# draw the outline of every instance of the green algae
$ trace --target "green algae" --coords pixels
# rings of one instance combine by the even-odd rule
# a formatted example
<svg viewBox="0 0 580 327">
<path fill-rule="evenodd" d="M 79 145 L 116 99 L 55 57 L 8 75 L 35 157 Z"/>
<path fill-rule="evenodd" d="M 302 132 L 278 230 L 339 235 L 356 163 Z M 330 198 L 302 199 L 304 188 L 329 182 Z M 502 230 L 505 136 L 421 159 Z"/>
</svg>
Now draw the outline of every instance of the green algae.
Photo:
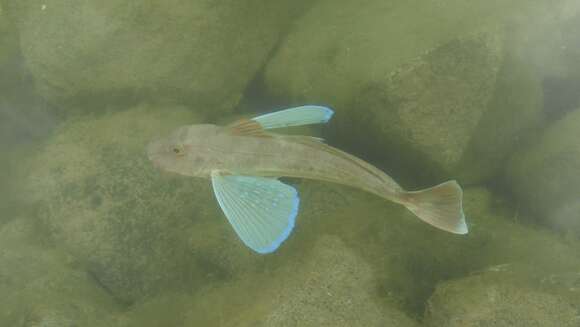
<svg viewBox="0 0 580 327">
<path fill-rule="evenodd" d="M 542 120 L 542 79 L 546 74 L 575 79 L 578 65 L 573 35 L 550 40 L 549 47 L 558 54 L 548 68 L 535 47 L 546 48 L 541 40 L 573 28 L 575 7 L 543 1 L 482 1 L 466 3 L 457 0 L 332 2 L 298 3 L 260 7 L 261 1 L 237 4 L 200 2 L 200 11 L 181 9 L 198 5 L 175 0 L 162 5 L 108 2 L 95 8 L 65 1 L 50 2 L 45 9 L 34 1 L 2 1 L 17 24 L 8 23 L 0 10 L 0 65 L 5 73 L 0 80 L 0 100 L 43 97 L 62 106 L 60 118 L 47 109 L 44 114 L 60 121 L 56 129 L 44 119 L 33 120 L 32 131 L 44 129 L 51 133 L 20 133 L 24 126 L 0 117 L 0 150 L 0 290 L 0 325 L 159 326 L 290 326 L 356 325 L 440 326 L 471 311 L 480 315 L 461 324 L 565 324 L 575 317 L 574 307 L 580 304 L 576 228 L 569 220 L 577 210 L 568 195 L 577 193 L 575 174 L 576 119 L 566 115 L 556 122 Z M 329 144 L 350 149 L 364 159 L 377 162 L 406 188 L 413 189 L 454 177 L 477 185 L 465 189 L 464 205 L 471 234 L 464 236 L 446 234 L 422 223 L 406 209 L 362 192 L 324 183 L 284 179 L 301 193 L 301 211 L 293 234 L 274 255 L 258 256 L 241 243 L 216 205 L 207 181 L 160 174 L 148 161 L 143 150 L 148 141 L 180 125 L 210 121 L 231 122 L 233 110 L 244 113 L 274 109 L 267 106 L 251 106 L 269 101 L 281 108 L 306 101 L 333 105 L 337 112 L 325 135 Z M 20 41 L 38 90 L 23 93 L 26 83 L 12 83 L 22 67 L 5 70 L 19 54 Z M 29 120 L 24 107 L 43 112 L 46 108 L 33 100 L 13 109 Z M 496 173 L 506 168 L 505 157 L 524 144 L 528 146 L 513 156 L 505 176 Z M 116 24 L 101 29 L 94 24 L 99 13 Z M 561 234 L 534 224 L 534 220 L 557 228 Z M 199 23 L 201 35 L 183 28 Z M 75 24 L 68 32 L 62 27 L 67 18 Z M 157 105 L 131 107 L 146 99 Z M 163 17 L 180 16 L 165 27 Z M 33 144 L 20 147 L 20 134 Z M 493 303 L 485 302 L 489 293 L 498 295 Z M 537 36 L 534 31 L 548 25 L 546 32 Z M 191 34 L 196 47 L 184 43 Z M 249 91 L 251 81 L 263 89 Z M 543 136 L 542 123 L 552 124 Z M 53 46 L 65 39 L 64 49 Z M 195 13 L 202 19 L 187 21 Z M 68 37 L 82 29 L 77 39 Z M 311 134 L 311 127 L 297 132 Z"/>
</svg>

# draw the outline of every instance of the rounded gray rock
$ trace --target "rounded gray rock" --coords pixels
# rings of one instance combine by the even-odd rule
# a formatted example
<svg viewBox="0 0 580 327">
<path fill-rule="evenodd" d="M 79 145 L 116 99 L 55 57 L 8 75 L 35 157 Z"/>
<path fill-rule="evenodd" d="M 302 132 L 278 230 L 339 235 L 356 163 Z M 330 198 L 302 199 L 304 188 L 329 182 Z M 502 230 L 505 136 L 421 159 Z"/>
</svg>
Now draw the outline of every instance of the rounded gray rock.
<svg viewBox="0 0 580 327">
<path fill-rule="evenodd" d="M 458 280 L 446 282 L 438 286 L 429 303 L 425 324 L 434 327 L 444 326 L 449 327 L 485 327 L 500 326 L 523 327 L 567 327 L 578 326 L 580 319 L 577 311 L 573 305 L 560 296 L 547 293 L 520 284 L 504 277 L 502 273 L 490 271 Z"/>
<path fill-rule="evenodd" d="M 51 102 L 80 110 L 79 104 L 89 105 L 97 111 L 109 104 L 134 104 L 142 100 L 176 104 L 189 104 L 203 111 L 217 115 L 233 110 L 247 85 L 262 66 L 281 35 L 295 16 L 302 11 L 305 2 L 289 1 L 275 2 L 260 0 L 234 1 L 183 0 L 126 2 L 122 0 L 90 1 L 60 0 L 43 3 L 29 0 L 6 0 L 7 10 L 17 23 L 23 54 L 40 93 Z"/>
<path fill-rule="evenodd" d="M 580 109 L 569 113 L 547 127 L 545 131 L 537 141 L 513 155 L 506 169 L 505 177 L 507 186 L 512 190 L 522 211 L 528 211 L 531 217 L 562 232 L 578 236 L 580 235 Z"/>
<path fill-rule="evenodd" d="M 162 108 L 142 106 L 113 114 L 69 120 L 57 129 L 33 162 L 27 185 L 29 196 L 40 206 L 40 219 L 48 228 L 50 236 L 56 243 L 61 244 L 80 261 L 102 286 L 118 299 L 130 303 L 145 295 L 155 294 L 162 290 L 187 287 L 193 289 L 204 283 L 228 278 L 251 257 L 220 213 L 207 180 L 165 174 L 155 169 L 146 156 L 146 144 L 157 136 L 164 135 L 178 126 L 199 122 L 200 118 L 184 108 Z"/>
<path fill-rule="evenodd" d="M 65 254 L 49 245 L 43 237 L 42 230 L 34 220 L 19 217 L 0 228 L 0 291 L 2 295 L 0 299 L 0 326 L 44 326 L 48 327 L 67 326 L 113 326 L 114 316 L 121 311 L 109 294 L 96 283 L 91 275 L 81 269 Z"/>
<path fill-rule="evenodd" d="M 432 180 L 452 176 L 464 183 L 477 183 L 494 176 L 518 139 L 524 136 L 527 129 L 536 125 L 541 119 L 541 80 L 518 55 L 521 50 L 517 29 L 504 21 L 507 14 L 516 12 L 530 20 L 527 9 L 546 6 L 540 2 L 516 1 L 508 5 L 494 1 L 467 4 L 460 1 L 407 1 L 392 3 L 370 0 L 336 6 L 334 1 L 323 0 L 318 2 L 296 25 L 268 65 L 265 71 L 265 83 L 269 93 L 298 102 L 329 103 L 337 112 L 330 126 L 332 136 L 344 144 L 362 152 L 375 154 L 373 159 L 396 171 L 424 180 Z"/>
</svg>

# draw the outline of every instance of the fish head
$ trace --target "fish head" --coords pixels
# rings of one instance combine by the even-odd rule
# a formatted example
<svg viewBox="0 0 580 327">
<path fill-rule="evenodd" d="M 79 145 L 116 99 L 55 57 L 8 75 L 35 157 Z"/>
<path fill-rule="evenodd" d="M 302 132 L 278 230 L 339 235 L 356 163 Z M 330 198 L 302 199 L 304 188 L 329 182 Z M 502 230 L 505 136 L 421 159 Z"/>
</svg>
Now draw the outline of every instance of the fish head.
<svg viewBox="0 0 580 327">
<path fill-rule="evenodd" d="M 198 125 L 183 126 L 178 128 L 166 137 L 155 140 L 149 143 L 147 147 L 147 156 L 154 166 L 161 170 L 188 176 L 194 176 L 205 177 L 211 170 L 208 149 L 209 140 L 219 131 L 216 125 L 204 124 Z"/>
</svg>

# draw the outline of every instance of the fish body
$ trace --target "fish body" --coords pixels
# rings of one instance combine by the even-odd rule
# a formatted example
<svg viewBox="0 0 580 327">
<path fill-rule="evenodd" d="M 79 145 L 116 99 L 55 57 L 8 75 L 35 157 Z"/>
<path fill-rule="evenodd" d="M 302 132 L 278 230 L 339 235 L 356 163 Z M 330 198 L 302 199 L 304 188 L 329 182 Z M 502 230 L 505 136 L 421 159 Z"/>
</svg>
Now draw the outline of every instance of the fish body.
<svg viewBox="0 0 580 327">
<path fill-rule="evenodd" d="M 292 177 L 319 180 L 347 185 L 370 192 L 396 202 L 400 197 L 402 188 L 384 172 L 361 160 L 340 150 L 327 145 L 312 137 L 273 135 L 266 136 L 260 135 L 236 135 L 229 126 L 199 125 L 183 126 L 167 139 L 150 145 L 149 156 L 153 163 L 175 173 L 195 177 L 210 178 L 213 171 L 239 175 L 271 177 Z M 181 153 L 176 155 L 175 150 Z"/>
<path fill-rule="evenodd" d="M 423 220 L 441 229 L 458 234 L 466 234 L 467 230 L 461 204 L 462 190 L 454 180 L 426 190 L 411 192 L 406 191 L 385 173 L 365 161 L 324 143 L 321 139 L 307 136 L 293 136 L 270 133 L 269 129 L 325 122 L 333 115 L 330 109 L 317 106 L 303 106 L 239 121 L 229 126 L 206 124 L 179 127 L 167 137 L 150 143 L 147 150 L 148 156 L 155 166 L 163 170 L 187 176 L 211 179 L 217 200 L 228 219 L 244 243 L 259 253 L 273 252 L 290 235 L 299 207 L 299 198 L 295 189 L 278 181 L 277 177 L 291 177 L 318 180 L 342 184 L 361 189 L 405 206 Z"/>
</svg>

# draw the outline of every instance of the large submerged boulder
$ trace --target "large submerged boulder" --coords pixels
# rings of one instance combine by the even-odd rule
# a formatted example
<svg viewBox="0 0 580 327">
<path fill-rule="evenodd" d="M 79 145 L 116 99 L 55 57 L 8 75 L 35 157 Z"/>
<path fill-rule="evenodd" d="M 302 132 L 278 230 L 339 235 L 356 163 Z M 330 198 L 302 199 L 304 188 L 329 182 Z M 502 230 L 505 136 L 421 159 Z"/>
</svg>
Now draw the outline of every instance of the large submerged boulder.
<svg viewBox="0 0 580 327">
<path fill-rule="evenodd" d="M 262 305 L 267 305 L 269 309 L 265 317 L 259 320 L 258 326 L 394 326 L 409 327 L 418 325 L 395 307 L 395 303 L 376 296 L 375 290 L 377 286 L 373 273 L 372 267 L 351 250 L 337 237 L 322 236 L 317 242 L 313 251 L 307 260 L 298 262 L 277 278 L 282 288 L 270 290 L 270 295 L 263 299 Z M 247 324 L 252 327 L 257 324 Z"/>
<path fill-rule="evenodd" d="M 34 86 L 28 73 L 24 68 L 23 60 L 21 56 L 17 31 L 14 25 L 7 17 L 6 13 L 0 3 L 0 154 L 0 205 L 0 225 L 5 222 L 22 213 L 17 201 L 14 189 L 22 182 L 22 178 L 27 175 L 28 171 L 21 170 L 23 154 L 34 150 L 32 144 L 46 136 L 53 125 L 53 120 L 41 98 L 34 93 Z"/>
<path fill-rule="evenodd" d="M 130 104 L 143 100 L 153 100 L 165 103 L 188 104 L 217 115 L 230 110 L 237 104 L 245 88 L 263 64 L 280 37 L 294 17 L 301 12 L 306 1 L 279 1 L 275 2 L 260 0 L 230 1 L 184 0 L 127 2 L 123 0 L 91 1 L 62 0 L 40 3 L 36 1 L 6 0 L 6 7 L 18 25 L 22 51 L 40 93 L 53 103 L 69 106 L 80 111 L 78 104 L 90 105 L 94 109 L 102 110 L 103 106 L 113 103 Z"/>
<path fill-rule="evenodd" d="M 399 310 L 395 304 L 376 296 L 374 275 L 371 266 L 350 249 L 337 236 L 321 236 L 315 243 L 314 247 L 304 251 L 301 256 L 296 256 L 283 262 L 270 255 L 269 260 L 279 264 L 266 264 L 269 269 L 257 274 L 249 274 L 232 284 L 215 287 L 207 287 L 204 291 L 193 295 L 184 293 L 171 293 L 144 301 L 135 306 L 122 320 L 127 327 L 168 326 L 210 326 L 214 325 L 246 327 L 257 326 L 390 326 L 413 327 L 419 325 Z"/>
<path fill-rule="evenodd" d="M 493 267 L 486 271 L 462 279 L 450 281 L 437 286 L 435 293 L 430 299 L 425 321 L 425 325 L 435 327 L 441 326 L 456 327 L 497 326 L 528 327 L 528 326 L 567 327 L 578 326 L 580 322 L 580 316 L 577 308 L 561 296 L 541 290 L 537 285 L 526 285 L 523 281 L 535 270 L 530 267 L 526 270 L 511 272 L 512 267 L 506 265 Z M 521 272 L 527 274 L 522 277 Z"/>
<path fill-rule="evenodd" d="M 228 279 L 245 261 L 253 258 L 251 251 L 245 248 L 220 213 L 207 180 L 164 174 L 155 169 L 146 156 L 145 147 L 149 141 L 182 125 L 199 122 L 201 118 L 185 108 L 162 108 L 141 106 L 123 112 L 69 120 L 57 129 L 33 162 L 27 185 L 29 191 L 28 196 L 38 202 L 40 219 L 47 227 L 51 238 L 72 253 L 99 282 L 120 300 L 131 302 L 145 295 L 150 295 L 162 290 L 189 287 L 193 289 L 207 281 Z"/>
<path fill-rule="evenodd" d="M 531 58 L 531 66 L 543 76 L 544 104 L 544 110 L 548 119 L 552 120 L 560 118 L 565 113 L 580 107 L 580 55 L 580 41 L 576 32 L 580 27 L 580 4 L 574 0 L 562 0 L 549 10 L 545 10 L 538 14 L 533 22 L 529 23 L 524 30 L 525 34 L 522 38 L 527 45 L 527 51 L 523 55 Z"/>
<path fill-rule="evenodd" d="M 377 281 L 377 289 L 382 297 L 395 299 L 409 315 L 419 317 L 423 314 L 425 304 L 436 286 L 443 281 L 460 278 L 488 267 L 509 263 L 525 264 L 538 267 L 537 271 L 544 275 L 570 273 L 579 270 L 580 262 L 576 255 L 580 248 L 580 243 L 565 241 L 548 229 L 536 228 L 520 224 L 526 219 L 524 212 L 514 210 L 513 204 L 484 188 L 470 187 L 464 190 L 464 208 L 469 229 L 469 235 L 457 235 L 441 231 L 421 221 L 405 208 L 371 195 L 337 186 L 312 182 L 302 184 L 302 210 L 294 233 L 283 247 L 288 251 L 301 253 L 312 247 L 323 234 L 337 235 L 356 253 L 373 267 Z"/>
<path fill-rule="evenodd" d="M 580 237 L 580 108 L 567 114 L 547 127 L 543 135 L 523 149 L 513 155 L 506 170 L 506 184 L 512 191 L 522 211 L 529 213 L 529 218 L 533 218 L 562 232 Z"/>
<path fill-rule="evenodd" d="M 0 303 L 0 326 L 44 326 L 48 327 L 69 326 L 113 326 L 115 315 L 121 311 L 113 299 L 93 278 L 66 255 L 51 246 L 33 220 L 20 217 L 0 228 Z"/>
<path fill-rule="evenodd" d="M 0 2 L 0 67 L 3 67 L 12 60 L 12 57 L 17 53 L 18 49 L 17 45 L 18 39 L 16 31 L 10 22 Z M 3 80 L 4 83 L 8 81 Z"/>
<path fill-rule="evenodd" d="M 385 162 L 387 167 L 431 180 L 452 175 L 463 182 L 476 183 L 494 175 L 517 140 L 541 119 L 541 84 L 539 78 L 519 55 L 518 29 L 506 23 L 505 16 L 518 11 L 518 16 L 525 16 L 529 8 L 540 6 L 541 1 L 488 2 L 468 3 L 460 1 L 408 1 L 392 2 L 376 1 L 352 2 L 337 6 L 332 0 L 318 2 L 297 24 L 267 66 L 264 76 L 267 92 L 297 102 L 327 103 L 336 108 L 337 114 L 331 127 L 336 138 L 357 151 L 377 154 L 374 159 Z"/>
</svg>

